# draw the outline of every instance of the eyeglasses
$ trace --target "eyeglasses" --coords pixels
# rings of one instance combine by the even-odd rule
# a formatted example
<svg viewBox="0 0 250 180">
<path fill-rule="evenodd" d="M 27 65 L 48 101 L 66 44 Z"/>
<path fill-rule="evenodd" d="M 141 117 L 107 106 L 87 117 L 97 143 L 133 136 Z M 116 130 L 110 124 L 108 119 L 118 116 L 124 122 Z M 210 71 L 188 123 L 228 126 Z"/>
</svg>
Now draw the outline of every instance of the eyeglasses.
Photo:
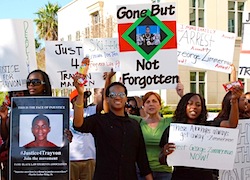
<svg viewBox="0 0 250 180">
<path fill-rule="evenodd" d="M 247 101 L 250 105 L 250 99 L 247 99 Z"/>
<path fill-rule="evenodd" d="M 111 92 L 109 95 L 110 98 L 116 98 L 118 96 L 121 98 L 125 98 L 126 96 L 127 95 L 123 92 L 115 93 L 116 92 Z"/>
<path fill-rule="evenodd" d="M 38 86 L 42 84 L 45 84 L 45 82 L 40 80 L 41 79 L 27 79 L 26 82 L 28 87 L 31 83 L 35 86 Z"/>
<path fill-rule="evenodd" d="M 135 110 L 139 107 L 135 106 L 134 106 L 128 103 L 126 103 L 125 107 L 127 108 L 131 108 L 131 109 Z"/>
</svg>

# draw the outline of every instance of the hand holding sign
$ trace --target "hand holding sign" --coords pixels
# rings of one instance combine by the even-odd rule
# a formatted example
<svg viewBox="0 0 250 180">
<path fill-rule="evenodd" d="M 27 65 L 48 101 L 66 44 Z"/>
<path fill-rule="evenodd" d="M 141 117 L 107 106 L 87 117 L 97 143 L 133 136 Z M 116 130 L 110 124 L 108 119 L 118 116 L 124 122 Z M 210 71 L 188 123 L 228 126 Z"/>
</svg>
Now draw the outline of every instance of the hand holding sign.
<svg viewBox="0 0 250 180">
<path fill-rule="evenodd" d="M 77 73 L 73 76 L 72 77 L 72 78 L 74 82 L 73 83 L 77 90 L 78 94 L 84 94 L 84 86 L 80 85 L 79 80 L 79 79 L 83 77 L 78 73 Z"/>
<path fill-rule="evenodd" d="M 176 148 L 175 144 L 173 143 L 166 143 L 168 144 L 164 145 L 164 155 L 166 156 L 171 154 L 172 153 L 173 153 Z"/>
</svg>

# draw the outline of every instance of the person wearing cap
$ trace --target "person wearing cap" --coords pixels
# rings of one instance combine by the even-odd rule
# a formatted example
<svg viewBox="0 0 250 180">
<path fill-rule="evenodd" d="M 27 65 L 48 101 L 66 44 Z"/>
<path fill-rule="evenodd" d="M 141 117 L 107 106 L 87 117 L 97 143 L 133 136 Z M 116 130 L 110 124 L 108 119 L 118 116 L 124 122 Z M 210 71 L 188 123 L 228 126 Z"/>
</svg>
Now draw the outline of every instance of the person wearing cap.
<svg viewBox="0 0 250 180">
<path fill-rule="evenodd" d="M 95 157 L 96 151 L 92 134 L 88 133 L 82 133 L 75 130 L 74 131 L 73 124 L 73 117 L 75 101 L 78 95 L 78 94 L 77 90 L 73 90 L 71 94 L 70 95 L 70 101 L 72 104 L 72 108 L 74 108 L 70 110 L 70 130 L 73 134 L 72 143 L 71 141 L 70 148 L 70 179 L 73 180 L 92 180 L 93 178 L 95 167 Z M 89 107 L 87 103 L 88 98 L 92 95 L 91 91 L 85 91 L 84 94 L 84 98 L 83 102 L 84 106 L 84 117 L 85 117 L 101 112 L 97 110 L 99 105 L 93 104 Z"/>
</svg>

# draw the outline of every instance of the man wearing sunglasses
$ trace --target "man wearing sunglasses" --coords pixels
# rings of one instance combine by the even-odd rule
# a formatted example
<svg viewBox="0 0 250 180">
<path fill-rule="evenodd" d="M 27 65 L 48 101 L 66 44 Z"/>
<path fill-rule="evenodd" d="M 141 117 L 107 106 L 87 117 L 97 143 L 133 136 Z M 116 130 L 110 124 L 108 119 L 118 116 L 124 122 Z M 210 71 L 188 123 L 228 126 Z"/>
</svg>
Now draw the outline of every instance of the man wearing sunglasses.
<svg viewBox="0 0 250 180">
<path fill-rule="evenodd" d="M 125 104 L 127 101 L 127 89 L 121 82 L 114 82 L 107 87 L 105 93 L 105 99 L 109 108 L 109 113 L 103 114 L 97 114 L 83 119 L 83 111 L 84 86 L 80 86 L 77 82 L 78 76 L 73 77 L 75 86 L 78 92 L 78 96 L 74 106 L 74 128 L 80 132 L 91 133 L 95 139 L 96 149 L 96 166 L 94 176 L 94 180 L 111 179 L 128 180 L 136 180 L 137 178 L 135 164 L 137 163 L 138 166 L 142 175 L 147 180 L 152 180 L 152 176 L 147 157 L 143 136 L 139 124 L 134 120 L 129 118 L 125 112 Z"/>
</svg>

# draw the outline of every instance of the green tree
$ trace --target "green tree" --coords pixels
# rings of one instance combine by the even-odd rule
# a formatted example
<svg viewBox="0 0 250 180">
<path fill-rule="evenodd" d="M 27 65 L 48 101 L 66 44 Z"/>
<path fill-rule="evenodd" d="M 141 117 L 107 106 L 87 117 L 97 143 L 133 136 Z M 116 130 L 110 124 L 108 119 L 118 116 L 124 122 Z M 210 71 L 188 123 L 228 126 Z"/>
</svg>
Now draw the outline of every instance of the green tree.
<svg viewBox="0 0 250 180">
<path fill-rule="evenodd" d="M 40 48 L 41 44 L 37 38 L 35 38 L 35 48 L 38 50 Z"/>
<path fill-rule="evenodd" d="M 37 27 L 37 31 L 38 35 L 39 38 L 45 40 L 50 40 L 50 41 L 59 39 L 58 38 L 58 18 L 57 13 L 60 8 L 61 8 L 57 3 L 55 4 L 48 2 L 49 3 L 45 5 L 45 7 L 40 8 L 35 14 L 38 16 L 34 21 Z"/>
</svg>

